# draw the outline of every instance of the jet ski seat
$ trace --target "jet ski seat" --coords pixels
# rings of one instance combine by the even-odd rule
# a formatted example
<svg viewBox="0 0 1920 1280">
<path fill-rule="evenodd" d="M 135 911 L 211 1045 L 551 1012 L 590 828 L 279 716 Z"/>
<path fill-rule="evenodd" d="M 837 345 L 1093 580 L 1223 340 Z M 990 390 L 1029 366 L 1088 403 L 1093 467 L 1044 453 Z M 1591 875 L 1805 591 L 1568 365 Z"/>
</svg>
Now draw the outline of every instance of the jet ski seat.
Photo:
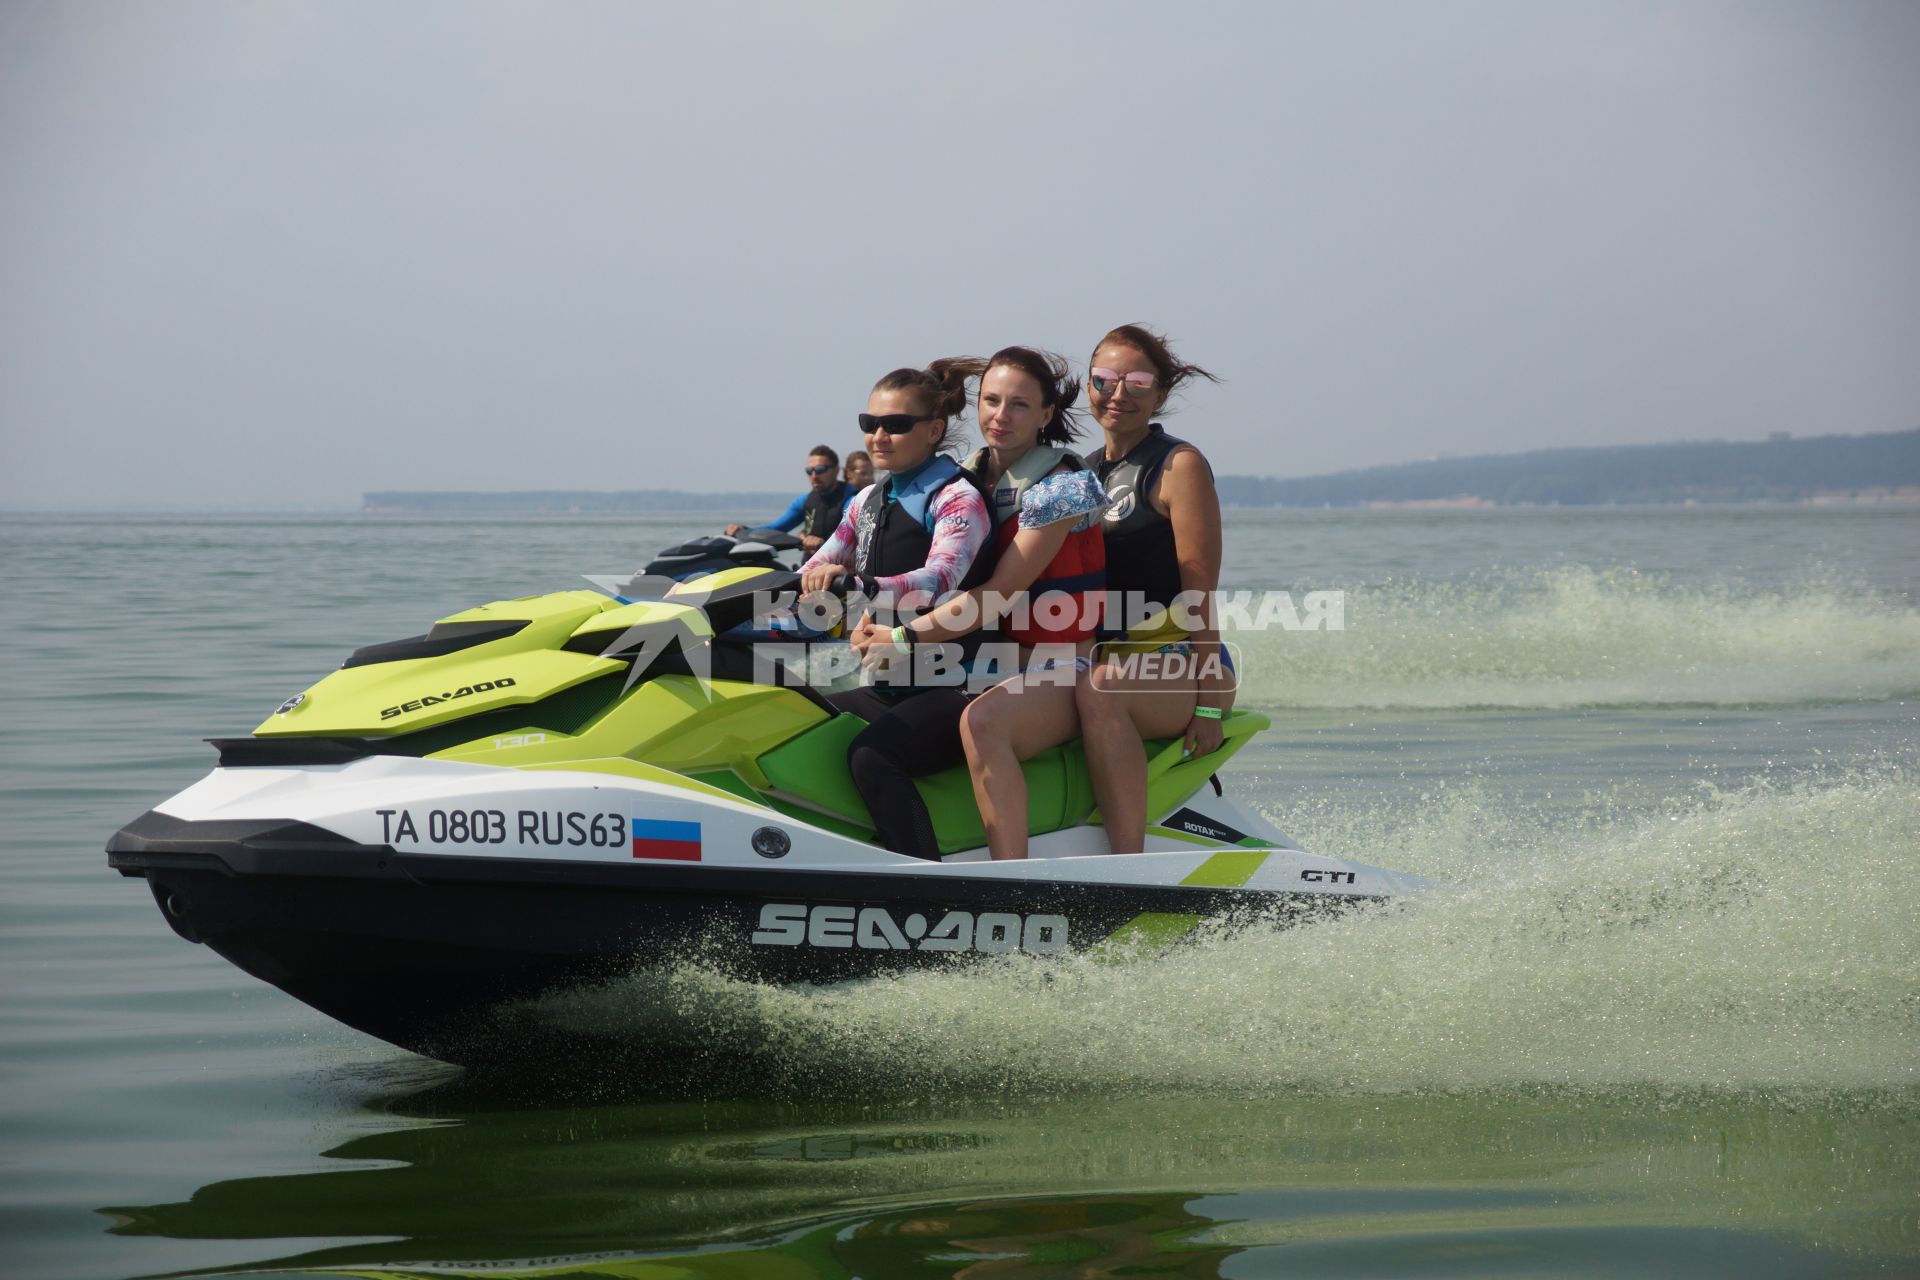
<svg viewBox="0 0 1920 1280">
<path fill-rule="evenodd" d="M 756 763 L 778 800 L 831 816 L 871 837 L 873 823 L 845 765 L 851 740 L 866 724 L 859 717 L 844 713 L 831 718 L 758 757 Z M 1029 835 L 1037 835 L 1099 820 L 1082 742 L 1076 739 L 1026 761 Z M 1257 732 L 1270 726 L 1267 716 L 1236 710 L 1222 720 L 1222 746 L 1206 756 L 1190 759 L 1182 757 L 1183 739 L 1148 741 L 1149 813 L 1162 813 L 1196 790 Z M 967 766 L 961 765 L 915 781 L 928 806 L 940 850 L 945 854 L 983 846 L 986 841 Z"/>
</svg>

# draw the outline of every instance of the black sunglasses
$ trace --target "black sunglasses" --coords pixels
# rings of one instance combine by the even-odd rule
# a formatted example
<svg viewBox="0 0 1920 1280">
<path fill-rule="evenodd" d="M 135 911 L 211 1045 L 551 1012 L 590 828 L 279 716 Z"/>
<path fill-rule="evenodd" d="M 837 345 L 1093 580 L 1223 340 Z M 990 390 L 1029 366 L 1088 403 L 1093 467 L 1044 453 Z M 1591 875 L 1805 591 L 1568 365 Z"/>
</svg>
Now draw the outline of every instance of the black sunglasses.
<svg viewBox="0 0 1920 1280">
<path fill-rule="evenodd" d="M 912 430 L 921 422 L 937 420 L 910 413 L 901 413 L 885 415 L 875 415 L 862 413 L 857 416 L 861 432 L 870 434 L 880 430 L 891 436 L 900 436 Z"/>
</svg>

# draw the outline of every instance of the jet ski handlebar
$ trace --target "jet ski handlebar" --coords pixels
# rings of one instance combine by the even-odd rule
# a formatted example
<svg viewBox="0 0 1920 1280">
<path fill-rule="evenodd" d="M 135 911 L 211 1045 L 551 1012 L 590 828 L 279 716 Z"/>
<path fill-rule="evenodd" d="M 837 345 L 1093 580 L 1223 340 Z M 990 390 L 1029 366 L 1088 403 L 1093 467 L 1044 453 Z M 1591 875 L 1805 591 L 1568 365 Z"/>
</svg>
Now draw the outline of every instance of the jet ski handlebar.
<svg viewBox="0 0 1920 1280">
<path fill-rule="evenodd" d="M 798 550 L 802 544 L 799 538 L 788 532 L 771 528 L 749 528 L 732 538 L 738 544 L 754 543 L 765 546 L 775 551 Z"/>
</svg>

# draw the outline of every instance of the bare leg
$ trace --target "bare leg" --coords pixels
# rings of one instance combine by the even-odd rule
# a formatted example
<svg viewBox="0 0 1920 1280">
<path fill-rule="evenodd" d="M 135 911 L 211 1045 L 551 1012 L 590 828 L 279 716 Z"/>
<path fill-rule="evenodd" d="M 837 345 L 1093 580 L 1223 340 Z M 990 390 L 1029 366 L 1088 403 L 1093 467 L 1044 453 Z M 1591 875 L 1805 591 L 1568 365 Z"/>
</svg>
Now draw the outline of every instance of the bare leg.
<svg viewBox="0 0 1920 1280">
<path fill-rule="evenodd" d="M 1147 765 L 1143 740 L 1184 734 L 1198 697 L 1190 682 L 1145 680 L 1120 675 L 1118 667 L 1098 665 L 1078 687 L 1077 699 L 1089 771 L 1112 853 L 1134 853 L 1143 850 L 1147 795 Z"/>
<path fill-rule="evenodd" d="M 961 737 L 970 764 L 973 787 L 993 859 L 1024 859 L 1028 853 L 1028 791 L 1020 762 L 1071 739 L 1078 731 L 1073 684 L 1046 681 L 1027 684 L 1025 677 L 1013 677 L 971 701 L 961 720 Z"/>
</svg>

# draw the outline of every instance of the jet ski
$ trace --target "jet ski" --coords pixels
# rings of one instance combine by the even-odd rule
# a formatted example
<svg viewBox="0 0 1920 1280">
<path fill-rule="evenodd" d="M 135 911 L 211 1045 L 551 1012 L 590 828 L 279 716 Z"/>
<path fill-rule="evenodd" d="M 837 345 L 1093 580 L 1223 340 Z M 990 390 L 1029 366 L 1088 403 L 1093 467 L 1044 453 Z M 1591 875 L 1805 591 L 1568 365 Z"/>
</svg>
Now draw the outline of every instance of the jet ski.
<svg viewBox="0 0 1920 1280">
<path fill-rule="evenodd" d="M 697 538 L 663 550 L 643 568 L 642 574 L 689 582 L 715 573 L 738 568 L 759 568 L 771 570 L 790 570 L 799 568 L 801 543 L 795 535 L 776 529 L 750 529 L 736 537 L 723 534 Z"/>
<path fill-rule="evenodd" d="M 109 866 L 145 880 L 172 930 L 347 1025 L 429 1057 L 472 1062 L 489 1021 L 510 1003 L 691 963 L 763 984 L 823 984 L 1012 957 L 1122 961 L 1217 927 L 1285 924 L 1428 887 L 1420 878 L 1308 852 L 1223 790 L 1217 773 L 1268 720 L 1247 710 L 1228 714 L 1218 750 L 1187 759 L 1178 740 L 1149 744 L 1149 827 L 1145 853 L 1110 856 L 1078 741 L 1028 761 L 1030 859 L 991 861 L 965 767 L 919 780 L 944 855 L 938 863 L 885 851 L 846 769 L 847 746 L 864 722 L 835 708 L 747 624 L 797 587 L 797 574 L 736 567 L 635 600 L 583 589 L 490 603 L 438 620 L 425 634 L 362 648 L 243 737 L 212 739 L 218 765 L 206 777 L 124 826 L 107 844 Z"/>
</svg>

